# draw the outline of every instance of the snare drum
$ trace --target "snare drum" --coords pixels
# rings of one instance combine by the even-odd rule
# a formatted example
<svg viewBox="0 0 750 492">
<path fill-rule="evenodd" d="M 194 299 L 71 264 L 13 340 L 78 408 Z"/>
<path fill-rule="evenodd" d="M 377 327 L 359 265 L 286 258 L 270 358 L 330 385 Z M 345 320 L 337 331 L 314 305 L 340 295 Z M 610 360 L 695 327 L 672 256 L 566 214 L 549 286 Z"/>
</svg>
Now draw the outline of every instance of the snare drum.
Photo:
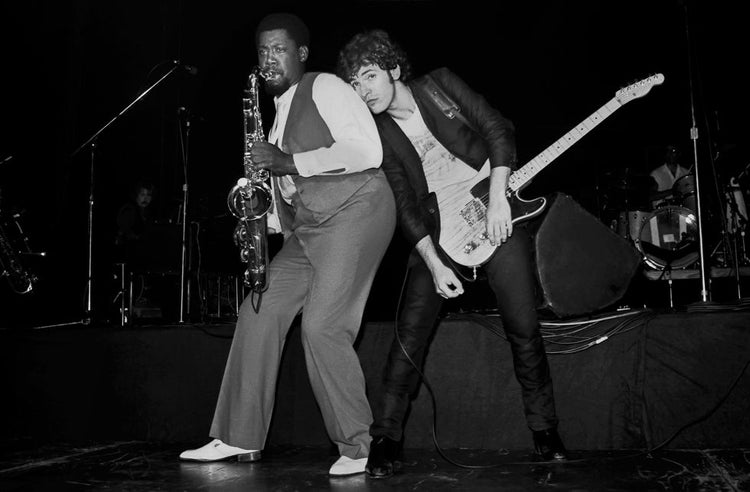
<svg viewBox="0 0 750 492">
<path fill-rule="evenodd" d="M 692 210 L 684 207 L 668 206 L 656 210 L 645 220 L 641 227 L 636 244 L 637 248 L 643 255 L 645 264 L 656 269 L 676 269 L 688 267 L 697 261 L 699 256 L 698 247 L 698 235 L 697 220 Z"/>
</svg>

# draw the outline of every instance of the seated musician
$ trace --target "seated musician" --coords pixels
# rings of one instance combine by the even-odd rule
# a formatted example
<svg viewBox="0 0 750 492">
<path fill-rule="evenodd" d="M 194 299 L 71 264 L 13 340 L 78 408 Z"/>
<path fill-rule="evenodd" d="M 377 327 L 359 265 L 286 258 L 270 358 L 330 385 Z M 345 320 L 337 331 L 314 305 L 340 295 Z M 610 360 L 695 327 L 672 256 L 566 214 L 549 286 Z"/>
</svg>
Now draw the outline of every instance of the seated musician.
<svg viewBox="0 0 750 492">
<path fill-rule="evenodd" d="M 666 147 L 663 163 L 651 171 L 650 176 L 653 180 L 651 193 L 649 195 L 653 207 L 657 208 L 666 200 L 675 199 L 673 187 L 676 181 L 682 177 L 690 174 L 690 170 L 680 165 L 680 149 L 676 146 L 671 144 Z"/>
<path fill-rule="evenodd" d="M 147 252 L 141 247 L 148 227 L 153 221 L 150 205 L 152 201 L 154 190 L 154 184 L 144 180 L 139 180 L 133 187 L 128 201 L 119 208 L 117 215 L 117 231 L 115 242 L 118 252 L 119 260 L 128 264 L 133 268 L 141 267 L 145 262 Z"/>
</svg>

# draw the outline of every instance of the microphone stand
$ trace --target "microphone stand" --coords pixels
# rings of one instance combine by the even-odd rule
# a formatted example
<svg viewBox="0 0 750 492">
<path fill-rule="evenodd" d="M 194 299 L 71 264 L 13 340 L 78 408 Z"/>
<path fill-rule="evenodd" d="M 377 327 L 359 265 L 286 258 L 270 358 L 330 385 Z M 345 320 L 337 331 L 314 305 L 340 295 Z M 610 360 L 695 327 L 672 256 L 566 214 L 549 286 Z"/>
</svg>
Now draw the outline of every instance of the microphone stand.
<svg viewBox="0 0 750 492">
<path fill-rule="evenodd" d="M 182 118 L 178 118 L 180 148 L 183 167 L 183 176 L 184 180 L 182 189 L 183 193 L 183 200 L 181 210 L 182 233 L 181 240 L 181 259 L 180 282 L 180 298 L 179 323 L 184 323 L 184 318 L 186 303 L 186 296 L 188 305 L 190 295 L 189 288 L 186 289 L 187 249 L 187 218 L 188 196 L 188 160 L 190 125 L 190 116 L 188 111 L 183 106 L 178 109 L 178 116 L 184 116 L 184 129 L 183 127 Z"/>
<path fill-rule="evenodd" d="M 95 201 L 94 196 L 94 179 L 95 161 L 96 139 L 103 132 L 154 88 L 180 67 L 180 62 L 175 60 L 171 69 L 150 86 L 142 92 L 131 102 L 75 150 L 70 156 L 71 158 L 75 156 L 85 148 L 90 146 L 90 170 L 87 233 L 87 266 L 86 299 L 85 315 L 82 321 L 86 325 L 92 322 L 93 312 L 93 222 Z"/>
</svg>

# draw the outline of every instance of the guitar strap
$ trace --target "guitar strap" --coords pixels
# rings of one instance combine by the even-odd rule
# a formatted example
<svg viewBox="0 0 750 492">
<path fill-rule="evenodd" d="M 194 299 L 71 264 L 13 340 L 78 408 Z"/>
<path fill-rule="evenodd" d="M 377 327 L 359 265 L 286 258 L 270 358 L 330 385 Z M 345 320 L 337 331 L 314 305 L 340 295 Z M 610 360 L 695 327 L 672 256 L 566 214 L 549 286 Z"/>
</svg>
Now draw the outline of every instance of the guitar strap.
<svg viewBox="0 0 750 492">
<path fill-rule="evenodd" d="M 461 112 L 461 108 L 444 90 L 429 73 L 414 82 L 416 85 L 429 96 L 429 97 L 446 117 L 450 119 L 457 119 L 476 132 L 474 127 L 464 116 Z"/>
</svg>

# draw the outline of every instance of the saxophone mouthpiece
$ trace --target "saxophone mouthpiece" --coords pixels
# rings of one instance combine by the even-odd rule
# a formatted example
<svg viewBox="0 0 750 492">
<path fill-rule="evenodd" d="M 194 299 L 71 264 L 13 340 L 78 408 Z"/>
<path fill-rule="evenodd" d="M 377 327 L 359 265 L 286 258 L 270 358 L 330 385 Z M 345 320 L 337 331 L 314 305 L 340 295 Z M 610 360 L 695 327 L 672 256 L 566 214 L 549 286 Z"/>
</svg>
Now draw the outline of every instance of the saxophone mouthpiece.
<svg viewBox="0 0 750 492">
<path fill-rule="evenodd" d="M 271 77 L 273 76 L 273 72 L 269 69 L 264 69 L 259 66 L 255 66 L 252 71 L 254 73 L 259 76 L 263 79 L 266 80 Z"/>
</svg>

